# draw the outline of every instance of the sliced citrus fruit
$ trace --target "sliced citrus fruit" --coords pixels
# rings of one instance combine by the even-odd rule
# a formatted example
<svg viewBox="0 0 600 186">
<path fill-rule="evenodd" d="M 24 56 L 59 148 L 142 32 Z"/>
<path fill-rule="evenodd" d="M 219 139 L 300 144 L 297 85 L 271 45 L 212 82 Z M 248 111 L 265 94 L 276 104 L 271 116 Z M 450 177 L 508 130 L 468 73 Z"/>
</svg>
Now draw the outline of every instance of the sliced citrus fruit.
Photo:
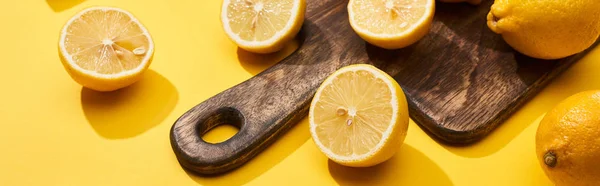
<svg viewBox="0 0 600 186">
<path fill-rule="evenodd" d="M 314 142 L 321 151 L 330 159 L 342 165 L 357 167 L 363 167 L 372 166 L 385 161 L 394 155 L 402 144 L 406 136 L 409 121 L 407 102 L 404 94 L 398 83 L 386 73 L 370 65 L 360 64 L 362 65 L 352 65 L 341 68 L 328 77 L 317 90 L 311 104 L 309 112 L 310 131 Z"/>
<path fill-rule="evenodd" d="M 282 49 L 286 43 L 295 37 L 299 31 L 303 23 L 306 6 L 305 0 L 278 0 L 274 1 L 266 0 L 224 0 L 222 5 L 221 18 L 222 25 L 228 37 L 241 48 L 251 52 L 260 53 L 270 53 L 278 51 Z"/>
<path fill-rule="evenodd" d="M 376 46 L 387 49 L 396 49 L 405 47 L 414 43 L 424 37 L 428 32 L 432 22 L 435 9 L 435 0 L 350 0 L 348 5 L 349 21 L 354 31 L 362 38 L 366 41 Z"/>
<path fill-rule="evenodd" d="M 91 7 L 80 12 L 71 18 L 65 25 L 60 33 L 59 48 L 59 52 L 61 56 L 63 65 L 71 77 L 78 83 L 85 87 L 99 91 L 110 91 L 119 89 L 125 87 L 134 83 L 140 79 L 149 66 L 154 52 L 154 45 L 151 36 L 145 27 L 130 13 L 122 9 L 110 7 Z"/>
</svg>

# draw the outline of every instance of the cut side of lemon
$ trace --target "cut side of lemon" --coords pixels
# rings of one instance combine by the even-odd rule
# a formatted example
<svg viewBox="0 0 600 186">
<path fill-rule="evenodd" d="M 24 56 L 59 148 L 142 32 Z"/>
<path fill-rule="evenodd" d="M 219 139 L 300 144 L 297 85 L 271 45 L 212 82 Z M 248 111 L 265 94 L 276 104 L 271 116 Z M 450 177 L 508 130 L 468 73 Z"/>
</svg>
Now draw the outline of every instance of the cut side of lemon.
<svg viewBox="0 0 600 186">
<path fill-rule="evenodd" d="M 78 83 L 85 87 L 99 91 L 110 91 L 122 88 L 132 84 L 139 80 L 149 65 L 154 52 L 154 46 L 152 38 L 146 28 L 130 13 L 122 9 L 111 7 L 91 7 L 80 12 L 71 18 L 65 25 L 61 31 L 59 43 L 59 52 L 61 56 L 63 65 L 71 77 Z"/>
<path fill-rule="evenodd" d="M 282 49 L 288 41 L 292 40 L 298 33 L 303 23 L 306 6 L 305 0 L 278 0 L 274 1 L 268 0 L 224 0 L 222 5 L 221 18 L 222 25 L 226 34 L 236 45 L 245 50 L 257 53 L 270 53 L 278 51 Z"/>
<path fill-rule="evenodd" d="M 429 31 L 435 10 L 435 0 L 350 0 L 348 5 L 349 21 L 354 31 L 362 38 L 369 43 L 382 48 L 389 49 L 396 49 L 405 47 L 414 43 L 424 37 Z"/>
<path fill-rule="evenodd" d="M 313 140 L 319 149 L 330 159 L 340 164 L 355 167 L 366 167 L 375 165 L 385 161 L 393 156 L 401 146 L 405 138 L 408 127 L 408 108 L 405 96 L 400 86 L 394 79 L 384 72 L 370 65 L 361 64 L 347 66 L 338 70 L 328 77 L 317 90 L 310 106 L 309 113 L 310 130 Z"/>
</svg>

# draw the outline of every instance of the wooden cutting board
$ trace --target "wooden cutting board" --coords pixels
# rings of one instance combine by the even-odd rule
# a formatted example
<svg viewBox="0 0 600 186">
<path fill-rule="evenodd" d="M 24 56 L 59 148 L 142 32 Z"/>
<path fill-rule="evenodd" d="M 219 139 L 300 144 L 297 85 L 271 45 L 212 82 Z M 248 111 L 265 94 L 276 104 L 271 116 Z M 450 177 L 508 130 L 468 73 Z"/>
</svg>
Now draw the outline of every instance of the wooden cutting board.
<svg viewBox="0 0 600 186">
<path fill-rule="evenodd" d="M 384 50 L 368 44 L 356 35 L 349 25 L 345 0 L 308 0 L 305 23 L 298 37 L 301 44 L 298 50 L 277 64 L 252 78 L 208 99 L 186 112 L 176 121 L 171 130 L 171 144 L 181 166 L 201 174 L 216 174 L 231 170 L 245 163 L 269 145 L 288 129 L 307 115 L 309 104 L 317 88 L 324 79 L 336 70 L 349 64 L 364 63 L 372 64 L 393 76 L 404 90 L 408 100 L 411 118 L 437 139 L 448 144 L 468 144 L 478 141 L 493 130 L 554 77 L 583 56 L 587 51 L 565 59 L 549 61 L 533 59 L 517 53 L 502 40 L 501 36 L 490 31 L 486 25 L 486 16 L 493 1 L 488 0 L 479 5 L 437 3 L 435 18 L 429 34 L 413 45 L 400 50 Z M 228 140 L 217 144 L 211 144 L 202 140 L 201 135 L 221 124 L 231 124 L 240 128 L 239 132 Z"/>
</svg>

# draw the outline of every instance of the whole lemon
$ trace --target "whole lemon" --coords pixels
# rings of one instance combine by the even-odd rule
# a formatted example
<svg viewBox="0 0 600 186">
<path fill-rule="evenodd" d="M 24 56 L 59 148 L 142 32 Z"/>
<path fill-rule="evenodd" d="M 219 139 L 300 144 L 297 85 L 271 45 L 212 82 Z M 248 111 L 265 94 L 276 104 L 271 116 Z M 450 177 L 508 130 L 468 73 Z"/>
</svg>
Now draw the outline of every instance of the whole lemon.
<svg viewBox="0 0 600 186">
<path fill-rule="evenodd" d="M 544 59 L 556 59 L 566 57 L 580 52 L 590 47 L 596 40 L 600 34 L 600 0 L 495 0 L 487 17 L 487 25 L 494 32 L 502 35 L 505 41 L 512 47 L 519 52 L 530 57 Z"/>
<path fill-rule="evenodd" d="M 559 186 L 563 185 L 576 186 L 595 186 L 600 185 L 600 91 L 586 91 L 571 96 L 560 103 L 554 108 L 543 118 L 538 127 L 536 135 L 536 150 L 538 159 L 545 173 L 552 182 Z"/>
</svg>

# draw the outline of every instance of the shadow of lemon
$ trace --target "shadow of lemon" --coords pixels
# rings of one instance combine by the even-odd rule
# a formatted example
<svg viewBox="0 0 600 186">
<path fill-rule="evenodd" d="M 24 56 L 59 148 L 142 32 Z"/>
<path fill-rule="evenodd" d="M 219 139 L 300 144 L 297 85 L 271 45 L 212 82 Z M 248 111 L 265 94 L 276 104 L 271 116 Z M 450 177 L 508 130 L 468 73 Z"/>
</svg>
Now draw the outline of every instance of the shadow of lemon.
<svg viewBox="0 0 600 186">
<path fill-rule="evenodd" d="M 201 185 L 219 186 L 242 185 L 248 183 L 261 175 L 282 161 L 308 141 L 310 137 L 308 120 L 305 118 L 282 135 L 280 139 L 275 141 L 272 145 L 268 146 L 265 150 L 257 155 L 257 156 L 238 168 L 224 174 L 212 176 L 200 176 L 188 170 L 185 170 L 189 177 Z M 238 130 L 232 126 L 216 128 L 214 128 L 220 130 L 220 137 L 229 136 L 233 135 Z M 224 140 L 213 136 L 205 136 L 202 138 L 209 138 L 216 141 L 220 141 Z"/>
<path fill-rule="evenodd" d="M 61 12 L 65 10 L 69 9 L 75 6 L 84 2 L 86 0 L 46 0 L 47 3 L 54 12 Z"/>
<path fill-rule="evenodd" d="M 415 183 L 420 183 L 419 185 L 449 186 L 454 184 L 440 167 L 421 152 L 407 144 L 404 144 L 396 155 L 387 161 L 373 167 L 359 168 L 348 167 L 340 165 L 328 159 L 328 166 L 330 174 L 339 185 L 412 185 Z"/>
<path fill-rule="evenodd" d="M 148 70 L 140 81 L 128 87 L 110 92 L 100 92 L 85 88 L 81 90 L 81 103 L 86 118 L 94 130 L 101 136 L 108 139 L 119 139 L 130 138 L 141 134 L 162 122 L 174 108 L 178 100 L 178 94 L 175 87 L 164 77 L 152 70 Z"/>
<path fill-rule="evenodd" d="M 294 39 L 285 45 L 284 48 L 277 52 L 268 54 L 260 54 L 249 52 L 245 50 L 238 47 L 237 52 L 238 60 L 243 68 L 248 72 L 253 75 L 255 75 L 261 72 L 279 62 L 284 59 L 298 49 L 300 42 L 298 39 Z"/>
</svg>

